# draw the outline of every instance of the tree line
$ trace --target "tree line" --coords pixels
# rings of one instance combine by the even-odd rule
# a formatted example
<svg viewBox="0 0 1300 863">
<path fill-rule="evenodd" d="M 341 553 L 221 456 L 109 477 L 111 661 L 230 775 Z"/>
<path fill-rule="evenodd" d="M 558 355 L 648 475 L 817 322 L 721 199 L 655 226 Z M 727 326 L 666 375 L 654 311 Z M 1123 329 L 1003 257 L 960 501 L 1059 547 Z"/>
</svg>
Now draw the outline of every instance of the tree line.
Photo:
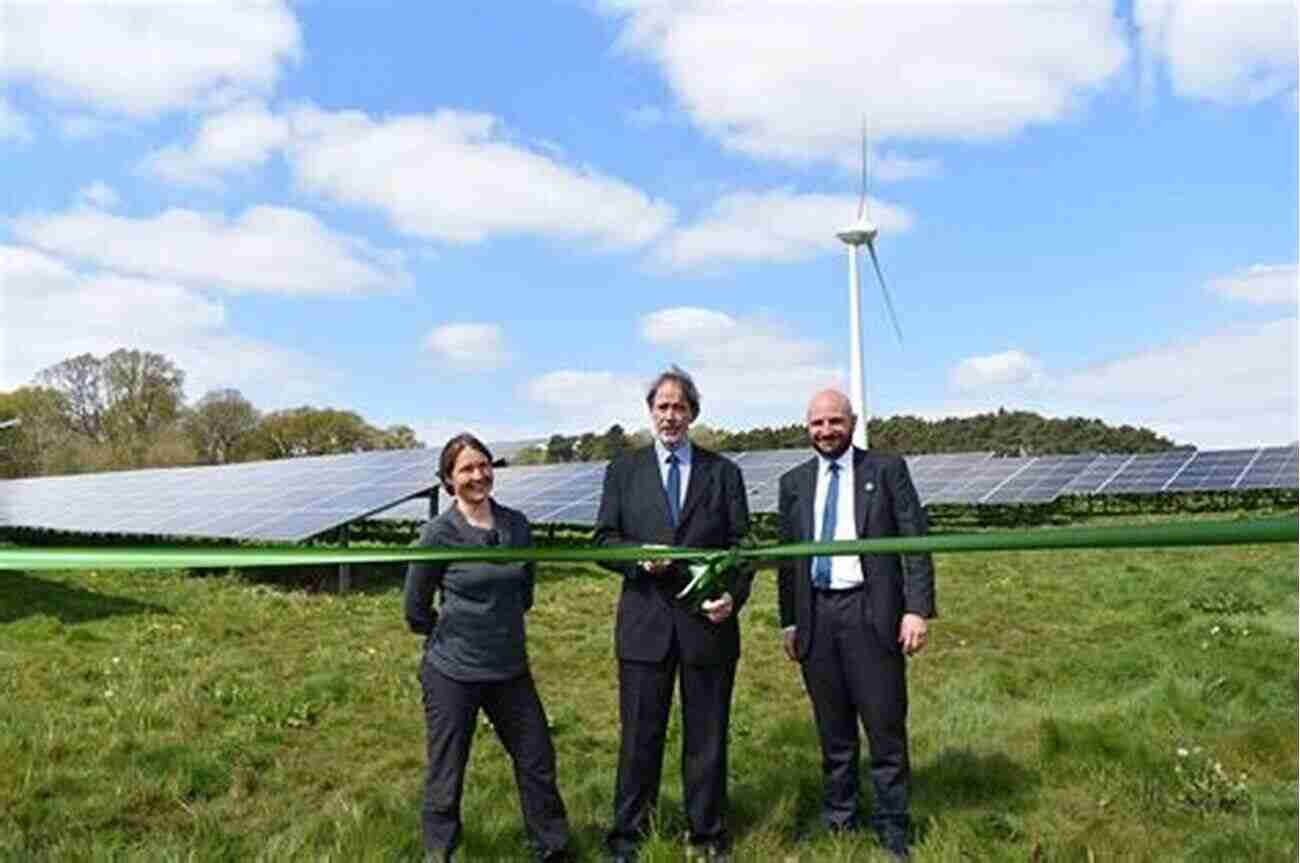
<svg viewBox="0 0 1300 863">
<path fill-rule="evenodd" d="M 0 477 L 9 478 L 131 468 L 201 465 L 423 446 L 409 426 L 373 427 L 354 411 L 306 406 L 269 412 L 260 411 L 236 389 L 212 389 L 190 405 L 184 398 L 185 373 L 168 357 L 147 351 L 120 349 L 100 358 L 85 352 L 38 371 L 31 385 L 0 393 L 0 421 L 19 420 L 0 430 Z M 1032 412 L 1000 410 L 968 417 L 931 420 L 905 415 L 869 421 L 871 446 L 907 454 L 992 451 L 999 455 L 1032 455 L 1098 452 L 1153 452 L 1175 448 L 1174 442 L 1143 427 L 1109 425 L 1100 420 L 1081 417 L 1049 418 Z M 603 461 L 651 441 L 647 429 L 629 432 L 616 423 L 603 432 L 551 436 L 543 445 L 525 449 L 511 458 L 513 464 Z M 691 427 L 692 440 L 710 449 L 733 452 L 807 447 L 806 431 L 801 423 L 733 432 L 700 424 Z"/>
<path fill-rule="evenodd" d="M 1003 456 L 1122 452 L 1155 452 L 1177 448 L 1173 442 L 1151 430 L 1130 425 L 1111 426 L 1098 419 L 1080 417 L 1048 418 L 1032 412 L 999 410 L 968 417 L 933 420 L 907 415 L 870 419 L 868 430 L 871 446 L 904 454 L 987 451 Z M 603 460 L 650 441 L 649 431 L 641 430 L 629 436 L 620 425 L 612 425 L 604 434 L 552 435 L 544 445 L 522 451 L 511 460 L 518 465 Z M 808 446 L 806 427 L 797 423 L 785 426 L 760 428 L 735 432 L 698 424 L 691 427 L 690 438 L 702 447 L 725 452 L 804 448 Z"/>
<path fill-rule="evenodd" d="M 86 353 L 63 360 L 36 373 L 31 385 L 0 393 L 0 422 L 18 420 L 0 430 L 0 477 L 10 478 L 132 468 L 227 464 L 235 462 L 422 446 L 409 426 L 400 425 L 376 429 L 354 411 L 306 406 L 269 412 L 260 411 L 236 389 L 213 389 L 189 405 L 184 396 L 185 372 L 163 354 L 121 348 L 101 357 Z"/>
</svg>

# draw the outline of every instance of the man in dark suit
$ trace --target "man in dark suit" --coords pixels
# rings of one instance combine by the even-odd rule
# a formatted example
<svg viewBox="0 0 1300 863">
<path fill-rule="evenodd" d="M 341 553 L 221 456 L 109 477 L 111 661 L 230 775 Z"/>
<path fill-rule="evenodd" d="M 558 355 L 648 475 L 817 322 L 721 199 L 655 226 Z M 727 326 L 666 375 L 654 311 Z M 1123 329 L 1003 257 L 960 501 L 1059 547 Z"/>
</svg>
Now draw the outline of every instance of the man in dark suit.
<svg viewBox="0 0 1300 863">
<path fill-rule="evenodd" d="M 906 731 L 907 698 L 904 657 L 923 649 L 928 639 L 927 619 L 935 615 L 933 563 L 929 554 L 873 554 L 790 559 L 779 567 L 779 606 L 786 655 L 800 664 L 813 709 L 821 746 L 824 784 L 822 818 L 832 832 L 858 830 L 859 719 L 868 738 L 874 799 L 871 821 L 883 846 L 901 860 L 909 856 L 910 767 Z M 927 534 L 927 518 L 902 457 L 850 447 L 857 419 L 845 394 L 829 389 L 814 396 L 807 411 L 807 431 L 816 456 L 780 477 L 779 510 L 783 542 L 842 540 Z"/>
<path fill-rule="evenodd" d="M 750 594 L 752 571 L 732 573 L 730 588 L 716 599 L 690 603 L 675 598 L 690 580 L 687 566 L 663 560 L 647 560 L 632 564 L 607 564 L 623 576 L 615 633 L 619 672 L 621 741 L 614 802 L 614 822 L 606 842 L 613 860 L 634 861 L 658 797 L 666 732 L 676 678 L 680 673 L 682 694 L 683 780 L 691 857 L 729 860 L 729 839 L 725 824 L 729 713 L 740 644 L 737 616 Z M 738 544 L 749 528 L 748 506 L 742 476 L 733 462 L 689 442 L 687 431 L 699 412 L 699 393 L 688 374 L 674 366 L 651 383 L 646 399 L 655 440 L 653 445 L 623 455 L 607 467 L 594 537 L 598 544 L 680 545 L 701 548 L 727 548 Z"/>
</svg>

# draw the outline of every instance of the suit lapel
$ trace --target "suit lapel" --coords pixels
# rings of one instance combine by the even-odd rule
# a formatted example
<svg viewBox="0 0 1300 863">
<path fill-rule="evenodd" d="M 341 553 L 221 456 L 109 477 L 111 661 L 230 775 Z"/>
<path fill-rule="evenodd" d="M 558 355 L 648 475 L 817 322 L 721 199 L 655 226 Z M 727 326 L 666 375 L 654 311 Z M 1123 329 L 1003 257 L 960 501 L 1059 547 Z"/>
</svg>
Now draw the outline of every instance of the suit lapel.
<svg viewBox="0 0 1300 863">
<path fill-rule="evenodd" d="M 816 496 L 816 487 L 818 466 L 821 461 L 815 455 L 812 460 L 804 465 L 800 491 L 799 512 L 803 536 L 809 541 L 814 541 L 818 538 L 814 535 L 815 521 L 814 511 Z"/>
<path fill-rule="evenodd" d="M 869 487 L 874 490 L 874 483 L 868 468 L 869 459 L 866 451 L 854 447 L 854 495 L 855 523 L 858 537 L 866 537 L 868 505 L 871 493 Z"/>
<path fill-rule="evenodd" d="M 672 531 L 672 523 L 663 478 L 658 465 L 657 450 L 653 444 L 643 451 L 643 456 L 638 469 L 644 483 L 650 487 L 657 489 L 658 493 L 647 494 L 646 497 L 659 519 L 668 529 Z"/>
<path fill-rule="evenodd" d="M 710 454 L 696 446 L 692 448 L 692 460 L 685 500 L 681 512 L 681 525 L 685 524 L 699 501 L 706 496 L 714 481 L 714 470 L 715 464 Z"/>
</svg>

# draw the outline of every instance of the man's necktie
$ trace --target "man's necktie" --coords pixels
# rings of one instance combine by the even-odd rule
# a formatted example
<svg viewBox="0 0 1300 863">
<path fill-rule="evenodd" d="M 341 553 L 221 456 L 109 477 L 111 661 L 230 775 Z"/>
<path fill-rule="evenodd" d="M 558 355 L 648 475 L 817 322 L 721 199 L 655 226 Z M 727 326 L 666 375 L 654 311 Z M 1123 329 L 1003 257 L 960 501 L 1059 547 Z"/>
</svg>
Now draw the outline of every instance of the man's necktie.
<svg viewBox="0 0 1300 863">
<path fill-rule="evenodd" d="M 838 495 L 838 475 L 840 467 L 838 463 L 832 462 L 829 466 L 830 477 L 827 486 L 820 537 L 821 542 L 833 541 L 835 537 Z M 832 560 L 831 556 L 816 556 L 813 562 L 812 574 L 814 587 L 820 589 L 829 589 L 831 582 Z"/>
<path fill-rule="evenodd" d="M 680 463 L 677 456 L 674 452 L 667 457 L 669 466 L 666 490 L 671 521 L 674 528 L 678 526 L 680 521 L 680 492 L 681 484 Z"/>
</svg>

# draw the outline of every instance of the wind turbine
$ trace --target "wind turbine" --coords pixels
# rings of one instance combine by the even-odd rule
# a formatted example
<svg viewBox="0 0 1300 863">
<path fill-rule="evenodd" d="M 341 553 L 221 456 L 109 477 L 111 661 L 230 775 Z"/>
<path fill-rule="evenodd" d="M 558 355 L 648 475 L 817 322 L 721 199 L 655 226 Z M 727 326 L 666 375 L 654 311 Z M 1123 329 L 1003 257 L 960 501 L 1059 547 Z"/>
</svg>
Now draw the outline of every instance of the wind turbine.
<svg viewBox="0 0 1300 863">
<path fill-rule="evenodd" d="M 867 143 L 866 124 L 863 120 L 861 189 L 856 222 L 836 233 L 837 238 L 848 246 L 851 355 L 850 399 L 859 420 L 854 435 L 854 444 L 864 449 L 868 447 L 867 427 L 869 418 L 864 375 L 863 336 L 861 317 L 861 295 L 859 273 L 860 248 L 865 245 L 870 256 L 895 332 L 901 344 L 902 335 L 891 297 L 882 274 L 874 244 L 879 229 L 870 219 L 867 207 Z"/>
</svg>

